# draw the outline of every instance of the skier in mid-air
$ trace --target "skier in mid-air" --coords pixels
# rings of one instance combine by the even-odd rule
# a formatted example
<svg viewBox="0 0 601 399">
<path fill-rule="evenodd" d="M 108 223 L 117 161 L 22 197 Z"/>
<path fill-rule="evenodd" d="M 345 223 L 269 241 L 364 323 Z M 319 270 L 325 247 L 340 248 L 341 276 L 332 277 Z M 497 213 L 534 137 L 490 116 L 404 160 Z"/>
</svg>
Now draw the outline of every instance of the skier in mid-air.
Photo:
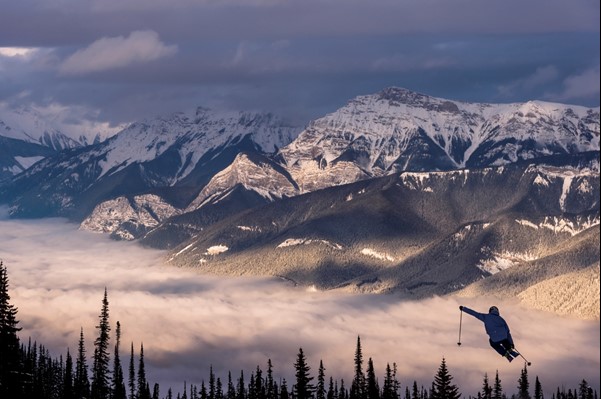
<svg viewBox="0 0 601 399">
<path fill-rule="evenodd" d="M 510 330 L 505 320 L 500 316 L 498 308 L 495 305 L 490 307 L 488 314 L 477 312 L 465 306 L 459 306 L 460 310 L 480 320 L 484 323 L 485 329 L 489 337 L 489 343 L 500 355 L 506 358 L 510 362 L 516 357 L 520 355 L 514 348 L 514 345 Z"/>
</svg>

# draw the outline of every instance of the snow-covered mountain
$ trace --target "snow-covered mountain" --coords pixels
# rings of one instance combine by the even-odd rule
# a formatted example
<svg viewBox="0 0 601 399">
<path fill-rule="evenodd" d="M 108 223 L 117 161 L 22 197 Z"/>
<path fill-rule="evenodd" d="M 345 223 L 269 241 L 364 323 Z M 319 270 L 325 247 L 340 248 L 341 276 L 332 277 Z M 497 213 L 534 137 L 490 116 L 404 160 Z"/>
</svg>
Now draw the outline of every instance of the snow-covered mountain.
<svg viewBox="0 0 601 399">
<path fill-rule="evenodd" d="M 136 195 L 154 194 L 160 196 L 159 200 L 181 209 L 193 199 L 215 174 L 228 166 L 242 150 L 251 153 L 272 153 L 290 142 L 301 129 L 286 124 L 271 114 L 239 112 L 215 112 L 199 107 L 194 114 L 189 115 L 181 113 L 132 124 L 117 134 L 102 142 L 90 146 L 65 150 L 40 162 L 0 188 L 0 200 L 8 200 L 11 206 L 11 215 L 18 217 L 31 217 L 59 215 L 81 220 L 89 215 L 97 205 L 124 197 L 131 199 Z"/>
<path fill-rule="evenodd" d="M 0 141 L 2 145 L 0 152 L 0 180 L 7 179 L 20 173 L 38 161 L 61 150 L 80 147 L 101 141 L 108 132 L 97 131 L 94 138 L 89 139 L 87 135 L 80 133 L 76 139 L 64 132 L 62 126 L 57 120 L 57 116 L 44 113 L 32 106 L 27 107 L 11 108 L 0 104 Z"/>
<path fill-rule="evenodd" d="M 493 104 L 467 103 L 436 98 L 398 88 L 390 88 L 376 94 L 357 97 L 335 112 L 314 121 L 304 130 L 286 125 L 272 115 L 237 112 L 219 113 L 199 107 L 193 115 L 180 113 L 133 124 L 105 142 L 80 150 L 70 150 L 39 164 L 0 190 L 0 200 L 10 202 L 13 216 L 36 216 L 59 215 L 86 221 L 84 227 L 105 226 L 102 219 L 109 218 L 117 236 L 135 238 L 161 227 L 162 222 L 182 233 L 182 239 L 227 215 L 218 208 L 240 211 L 272 201 L 330 187 L 405 171 L 438 171 L 479 168 L 523 162 L 531 163 L 568 162 L 572 154 L 599 153 L 599 109 L 535 101 L 517 104 Z M 109 216 L 104 211 L 112 209 L 114 200 L 121 204 L 137 204 L 135 196 L 155 194 L 154 203 L 162 202 L 162 209 L 172 209 L 171 215 L 165 213 L 151 221 L 138 213 L 124 212 L 119 224 L 114 213 Z M 185 213 L 195 213 L 199 227 L 188 221 L 173 224 L 169 216 L 185 221 Z M 598 156 L 589 158 L 598 167 Z"/>
<path fill-rule="evenodd" d="M 59 124 L 50 117 L 44 115 L 39 111 L 33 107 L 22 107 L 13 109 L 5 107 L 0 107 L 0 135 L 10 138 L 43 145 L 51 148 L 56 151 L 68 148 L 73 148 L 88 144 L 88 140 L 83 135 L 80 140 L 76 140 L 68 136 L 61 131 Z"/>
<path fill-rule="evenodd" d="M 500 104 L 468 103 L 437 98 L 398 88 L 388 88 L 377 94 L 357 97 L 335 112 L 316 120 L 293 142 L 281 150 L 279 157 L 303 192 L 401 171 L 425 171 L 483 167 L 501 165 L 558 154 L 572 154 L 589 151 L 599 151 L 600 118 L 599 109 L 535 101 L 524 103 Z"/>
</svg>

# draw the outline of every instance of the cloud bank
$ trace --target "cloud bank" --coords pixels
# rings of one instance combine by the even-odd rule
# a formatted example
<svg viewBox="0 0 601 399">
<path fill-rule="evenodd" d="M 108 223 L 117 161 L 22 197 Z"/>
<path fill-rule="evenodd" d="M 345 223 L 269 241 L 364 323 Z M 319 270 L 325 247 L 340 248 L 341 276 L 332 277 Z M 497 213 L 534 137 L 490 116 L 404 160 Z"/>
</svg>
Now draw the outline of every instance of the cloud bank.
<svg viewBox="0 0 601 399">
<path fill-rule="evenodd" d="M 47 346 L 55 355 L 75 352 L 81 326 L 91 353 L 104 287 L 108 289 L 111 325 L 121 321 L 123 333 L 122 358 L 128 356 L 130 341 L 137 350 L 143 342 L 149 381 L 161 383 L 163 395 L 169 386 L 180 392 L 184 382 L 198 384 L 207 380 L 210 366 L 225 383 L 229 370 L 235 380 L 243 369 L 247 381 L 258 364 L 265 371 L 267 359 L 272 359 L 276 381 L 285 377 L 290 387 L 294 379 L 293 366 L 298 349 L 302 346 L 315 377 L 321 359 L 326 369 L 326 375 L 350 383 L 353 373 L 353 360 L 357 336 L 361 337 L 364 360 L 372 358 L 378 378 L 382 380 L 386 365 L 396 362 L 402 389 L 414 381 L 428 389 L 443 357 L 463 395 L 475 395 L 481 388 L 484 372 L 492 379 L 498 369 L 505 393 L 514 394 L 523 364 L 519 360 L 509 364 L 490 348 L 482 324 L 465 314 L 462 324 L 461 346 L 457 346 L 460 303 L 483 311 L 491 305 L 490 299 L 434 298 L 418 302 L 400 302 L 394 296 L 352 295 L 329 292 L 312 292 L 273 278 L 215 278 L 191 270 L 175 269 L 161 264 L 163 252 L 140 248 L 136 244 L 110 241 L 104 236 L 78 230 L 62 220 L 24 221 L 2 220 L 0 224 L 0 256 L 9 271 L 11 300 L 18 308 L 22 337 L 31 337 Z M 529 372 L 532 384 L 537 375 L 549 397 L 559 385 L 574 389 L 584 377 L 595 389 L 599 389 L 599 323 L 568 319 L 522 308 L 517 303 L 496 303 L 509 324 L 517 346 L 532 363 Z"/>
<path fill-rule="evenodd" d="M 167 45 L 160 41 L 158 34 L 153 31 L 134 31 L 127 37 L 106 37 L 97 40 L 84 49 L 79 50 L 65 60 L 58 70 L 64 74 L 78 75 L 113 69 L 147 62 L 174 55 L 177 51 L 177 45 Z"/>
</svg>

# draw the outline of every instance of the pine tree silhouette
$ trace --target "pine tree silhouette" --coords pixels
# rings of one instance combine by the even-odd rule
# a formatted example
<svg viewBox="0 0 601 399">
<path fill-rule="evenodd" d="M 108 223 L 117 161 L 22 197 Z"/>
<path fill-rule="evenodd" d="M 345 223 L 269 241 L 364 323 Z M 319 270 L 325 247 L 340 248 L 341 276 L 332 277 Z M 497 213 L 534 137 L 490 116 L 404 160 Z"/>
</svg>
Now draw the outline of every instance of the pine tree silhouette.
<svg viewBox="0 0 601 399">
<path fill-rule="evenodd" d="M 461 396 L 456 385 L 452 384 L 452 380 L 453 378 L 449 372 L 447 367 L 445 358 L 443 358 L 440 366 L 437 373 L 434 378 L 431 395 L 431 399 L 459 399 Z"/>
</svg>

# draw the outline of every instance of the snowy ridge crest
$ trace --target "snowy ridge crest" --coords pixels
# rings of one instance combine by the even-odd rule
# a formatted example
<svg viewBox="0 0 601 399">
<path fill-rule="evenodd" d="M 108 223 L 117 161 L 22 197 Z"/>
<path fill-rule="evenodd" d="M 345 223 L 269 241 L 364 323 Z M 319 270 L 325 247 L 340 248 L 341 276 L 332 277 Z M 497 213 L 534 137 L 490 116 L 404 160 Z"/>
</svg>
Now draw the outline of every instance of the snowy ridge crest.
<svg viewBox="0 0 601 399">
<path fill-rule="evenodd" d="M 304 181 L 313 181 L 312 187 L 321 188 L 332 185 L 327 171 L 344 162 L 351 162 L 355 168 L 346 169 L 351 175 L 346 179 L 337 174 L 339 180 L 349 180 L 359 175 L 375 177 L 398 171 L 446 170 L 477 167 L 497 166 L 556 154 L 572 154 L 589 151 L 599 151 L 599 109 L 537 101 L 507 104 L 468 103 L 432 97 L 398 88 L 388 88 L 374 95 L 359 96 L 337 111 L 314 121 L 290 144 L 281 150 L 280 155 L 301 187 Z M 319 170 L 323 176 L 321 183 L 316 183 L 311 170 Z"/>
</svg>

